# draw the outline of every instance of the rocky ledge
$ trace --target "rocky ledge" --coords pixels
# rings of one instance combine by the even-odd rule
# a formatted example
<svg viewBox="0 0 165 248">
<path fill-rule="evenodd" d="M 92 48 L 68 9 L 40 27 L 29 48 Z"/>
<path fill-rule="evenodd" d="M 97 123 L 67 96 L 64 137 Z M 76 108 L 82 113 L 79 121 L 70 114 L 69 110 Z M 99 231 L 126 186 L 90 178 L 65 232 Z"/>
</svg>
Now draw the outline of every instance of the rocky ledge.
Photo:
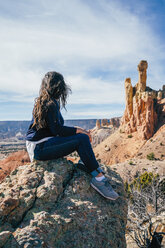
<svg viewBox="0 0 165 248">
<path fill-rule="evenodd" d="M 90 187 L 90 175 L 75 168 L 75 165 L 65 159 L 57 159 L 59 160 L 33 163 L 21 166 L 12 172 L 3 182 L 0 186 L 0 247 L 9 248 L 15 248 L 20 247 L 29 248 L 33 247 L 54 248 L 60 248 L 64 247 L 71 248 L 85 248 L 89 247 L 98 248 L 108 247 L 115 248 L 122 248 L 126 247 L 125 238 L 125 232 L 127 212 L 127 205 L 122 180 L 118 174 L 107 167 L 103 166 L 106 173 L 110 178 L 111 183 L 121 197 L 115 202 L 105 199 Z"/>
</svg>

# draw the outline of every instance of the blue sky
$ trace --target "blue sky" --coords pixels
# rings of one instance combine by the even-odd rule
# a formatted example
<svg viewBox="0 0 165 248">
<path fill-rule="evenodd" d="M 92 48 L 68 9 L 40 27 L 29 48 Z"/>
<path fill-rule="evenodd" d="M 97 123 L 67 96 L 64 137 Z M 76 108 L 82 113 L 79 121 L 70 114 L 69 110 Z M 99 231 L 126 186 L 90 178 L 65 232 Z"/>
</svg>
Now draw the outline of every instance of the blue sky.
<svg viewBox="0 0 165 248">
<path fill-rule="evenodd" d="M 72 87 L 72 93 L 68 100 L 67 112 L 63 111 L 64 119 L 93 118 L 109 118 L 122 115 L 125 107 L 124 83 L 125 77 L 130 77 L 134 86 L 138 79 L 137 65 L 141 59 L 147 60 L 149 65 L 148 72 L 147 85 L 157 90 L 165 83 L 165 0 L 119 0 L 69 0 L 60 0 L 56 1 L 52 0 L 6 0 L 0 2 L 0 32 L 1 36 L 0 43 L 0 120 L 30 120 L 35 97 L 37 98 L 42 77 L 48 71 L 56 70 L 63 74 L 67 83 Z"/>
</svg>

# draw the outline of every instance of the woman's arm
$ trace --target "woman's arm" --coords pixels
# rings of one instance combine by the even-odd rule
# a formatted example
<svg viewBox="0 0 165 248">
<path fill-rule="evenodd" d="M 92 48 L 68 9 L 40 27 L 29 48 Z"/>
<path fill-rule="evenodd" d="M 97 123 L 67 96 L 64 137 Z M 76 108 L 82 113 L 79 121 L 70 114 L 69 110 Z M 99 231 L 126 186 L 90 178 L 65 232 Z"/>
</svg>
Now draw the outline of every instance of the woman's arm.
<svg viewBox="0 0 165 248">
<path fill-rule="evenodd" d="M 50 130 L 52 134 L 52 135 L 57 136 L 55 135 L 64 136 L 71 136 L 76 134 L 77 130 L 77 128 L 75 127 L 71 127 L 65 126 L 61 123 L 60 118 L 59 111 L 56 105 L 52 104 L 53 105 L 50 105 L 48 110 L 47 117 L 47 123 L 48 127 Z"/>
</svg>

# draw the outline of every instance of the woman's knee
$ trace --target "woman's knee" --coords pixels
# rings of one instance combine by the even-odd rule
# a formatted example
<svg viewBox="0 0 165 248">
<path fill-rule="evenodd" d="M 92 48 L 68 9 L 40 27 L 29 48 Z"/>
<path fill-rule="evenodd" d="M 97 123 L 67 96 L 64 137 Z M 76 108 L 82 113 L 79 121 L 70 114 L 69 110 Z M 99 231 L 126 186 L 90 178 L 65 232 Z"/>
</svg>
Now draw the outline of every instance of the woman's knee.
<svg viewBox="0 0 165 248">
<path fill-rule="evenodd" d="M 88 135 L 83 133 L 79 133 L 78 135 L 77 133 L 77 136 L 80 142 L 89 142 L 89 136 Z"/>
</svg>

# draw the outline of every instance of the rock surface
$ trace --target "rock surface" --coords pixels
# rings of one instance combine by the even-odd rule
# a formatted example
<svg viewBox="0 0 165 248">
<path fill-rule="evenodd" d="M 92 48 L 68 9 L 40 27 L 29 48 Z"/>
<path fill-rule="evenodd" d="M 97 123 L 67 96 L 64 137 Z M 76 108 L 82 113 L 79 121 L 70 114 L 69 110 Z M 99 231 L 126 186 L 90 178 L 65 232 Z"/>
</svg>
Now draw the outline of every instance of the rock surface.
<svg viewBox="0 0 165 248">
<path fill-rule="evenodd" d="M 121 117 L 114 117 L 108 120 L 109 119 L 100 119 L 102 120 L 98 119 L 96 121 L 96 127 L 93 129 L 98 129 L 106 127 L 110 127 L 119 128 L 120 124 L 120 121 Z"/>
<path fill-rule="evenodd" d="M 132 133 L 136 131 L 138 132 L 140 138 L 148 140 L 155 132 L 157 128 L 158 123 L 160 124 L 159 116 L 163 116 L 162 115 L 163 108 L 160 102 L 165 96 L 164 85 L 162 90 L 156 91 L 148 87 L 146 87 L 147 71 L 148 64 L 147 61 L 141 61 L 138 66 L 139 78 L 138 82 L 135 87 L 132 87 L 131 80 L 129 77 L 125 81 L 126 106 L 124 114 L 121 120 L 121 126 L 124 132 L 128 134 Z M 165 120 L 164 118 L 161 125 L 165 124 Z"/>
<path fill-rule="evenodd" d="M 108 168 L 104 166 L 104 169 L 109 176 L 111 183 L 121 197 L 115 202 L 105 199 L 90 187 L 90 176 L 74 167 L 72 163 L 64 159 L 34 163 L 19 167 L 8 176 L 0 186 L 0 247 L 9 248 L 21 247 L 28 248 L 33 247 L 54 248 L 63 247 L 72 248 L 83 247 L 81 248 L 94 247 L 101 248 L 103 247 L 122 248 L 126 247 L 125 240 L 125 230 L 127 211 L 127 205 L 122 181 L 119 175 Z"/>
<path fill-rule="evenodd" d="M 102 142 L 108 137 L 113 134 L 116 130 L 116 128 L 110 127 L 100 127 L 100 129 L 96 128 L 95 128 L 91 131 L 92 137 L 92 146 L 95 147 Z"/>
<path fill-rule="evenodd" d="M 160 177 L 163 177 L 165 174 L 165 170 L 164 161 L 159 161 L 155 160 L 151 161 L 147 159 L 141 159 L 133 158 L 133 159 L 125 161 L 125 162 L 117 164 L 111 165 L 111 169 L 115 171 L 120 175 L 124 182 L 126 182 L 130 183 L 138 176 L 146 172 L 147 171 L 148 173 L 151 172 L 154 174 L 159 174 Z"/>
<path fill-rule="evenodd" d="M 152 137 L 148 140 L 146 142 L 138 152 L 136 156 L 138 158 L 147 158 L 147 155 L 154 152 L 155 160 L 165 160 L 165 125 L 163 125 L 154 135 L 153 137 Z"/>
<path fill-rule="evenodd" d="M 165 158 L 165 125 L 163 125 L 148 141 L 140 139 L 138 132 L 135 132 L 129 135 L 121 132 L 121 129 L 117 130 L 94 148 L 94 151 L 96 155 L 97 159 L 98 159 L 103 163 L 109 165 L 120 163 L 125 161 L 129 159 L 130 160 L 134 158 L 142 159 L 146 159 L 148 154 L 153 153 L 154 153 L 155 160 L 159 160 L 164 162 Z M 104 150 L 107 145 L 110 149 L 111 150 L 107 151 Z"/>
<path fill-rule="evenodd" d="M 26 164 L 30 161 L 28 153 L 24 150 L 22 150 L 10 154 L 8 157 L 1 160 L 0 161 L 0 182 L 2 182 L 4 178 L 8 175 L 19 166 Z"/>
<path fill-rule="evenodd" d="M 146 141 L 139 138 L 137 132 L 133 133 L 130 139 L 128 136 L 130 135 L 121 132 L 121 129 L 118 129 L 94 148 L 94 151 L 96 155 L 97 159 L 98 159 L 103 163 L 109 165 L 123 162 L 135 156 L 138 152 L 140 148 L 144 145 Z M 104 150 L 107 145 L 110 149 L 111 150 L 107 151 Z"/>
</svg>

